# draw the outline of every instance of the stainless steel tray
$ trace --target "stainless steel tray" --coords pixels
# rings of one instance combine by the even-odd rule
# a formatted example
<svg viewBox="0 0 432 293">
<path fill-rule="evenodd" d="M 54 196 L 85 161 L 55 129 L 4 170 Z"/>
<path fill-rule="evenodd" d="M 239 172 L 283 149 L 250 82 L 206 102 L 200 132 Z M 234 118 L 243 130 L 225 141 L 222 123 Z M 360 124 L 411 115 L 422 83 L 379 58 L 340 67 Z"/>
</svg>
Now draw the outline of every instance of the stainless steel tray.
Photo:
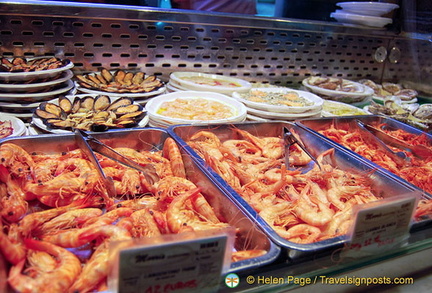
<svg viewBox="0 0 432 293">
<path fill-rule="evenodd" d="M 291 123 L 283 122 L 246 122 L 240 124 L 228 125 L 196 126 L 184 125 L 172 126 L 167 129 L 170 134 L 185 150 L 192 158 L 205 167 L 206 172 L 230 195 L 257 224 L 278 245 L 289 250 L 294 250 L 302 252 L 316 252 L 320 250 L 333 249 L 343 245 L 347 240 L 347 236 L 342 236 L 336 237 L 322 241 L 308 244 L 302 244 L 291 242 L 279 236 L 271 226 L 267 224 L 251 206 L 230 186 L 215 171 L 211 169 L 199 155 L 190 147 L 186 143 L 193 134 L 201 130 L 207 130 L 213 133 L 223 141 L 233 137 L 232 127 L 236 127 L 247 131 L 256 136 L 282 136 L 284 126 L 293 132 L 297 133 L 300 139 L 309 151 L 315 156 L 334 147 L 335 153 L 336 166 L 340 169 L 368 173 L 372 179 L 374 193 L 381 195 L 386 198 L 413 192 L 417 189 L 409 185 L 402 184 L 399 180 L 378 168 L 374 165 L 359 159 L 338 146 L 323 139 L 314 132 Z M 304 168 L 307 170 L 314 166 L 312 162 Z"/>
<path fill-rule="evenodd" d="M 328 141 L 330 143 L 341 147 L 354 156 L 361 160 L 364 160 L 382 170 L 389 173 L 389 176 L 393 176 L 396 180 L 400 181 L 405 185 L 411 186 L 423 192 L 425 197 L 432 198 L 431 194 L 413 184 L 388 170 L 360 155 L 346 147 L 341 145 L 334 141 L 319 133 L 319 131 L 326 129 L 332 125 L 336 125 L 337 128 L 348 129 L 348 125 L 354 121 L 359 120 L 364 123 L 374 125 L 384 123 L 388 125 L 392 129 L 401 129 L 407 132 L 418 135 L 425 134 L 432 143 L 432 135 L 429 134 L 421 130 L 401 122 L 394 119 L 378 115 L 366 115 L 364 116 L 331 117 L 325 118 L 307 119 L 296 121 L 296 124 L 303 128 L 309 129 L 314 132 L 324 140 Z"/>
<path fill-rule="evenodd" d="M 182 149 L 188 179 L 190 180 L 202 189 L 202 193 L 212 206 L 217 214 L 222 216 L 225 220 L 237 229 L 235 244 L 235 249 L 242 250 L 251 249 L 260 249 L 268 251 L 265 255 L 231 263 L 230 272 L 237 272 L 256 268 L 271 263 L 276 260 L 280 253 L 280 248 L 271 241 L 249 218 L 225 193 L 227 193 L 221 189 L 213 182 L 196 162 Z M 166 129 L 152 128 L 145 128 L 141 129 L 117 130 L 100 133 L 92 133 L 93 136 L 111 147 L 126 147 L 138 150 L 161 150 L 168 135 Z M 78 147 L 75 142 L 74 133 L 70 134 L 55 134 L 8 138 L 0 141 L 0 144 L 7 142 L 14 143 L 22 147 L 30 153 L 57 153 L 76 149 Z"/>
</svg>

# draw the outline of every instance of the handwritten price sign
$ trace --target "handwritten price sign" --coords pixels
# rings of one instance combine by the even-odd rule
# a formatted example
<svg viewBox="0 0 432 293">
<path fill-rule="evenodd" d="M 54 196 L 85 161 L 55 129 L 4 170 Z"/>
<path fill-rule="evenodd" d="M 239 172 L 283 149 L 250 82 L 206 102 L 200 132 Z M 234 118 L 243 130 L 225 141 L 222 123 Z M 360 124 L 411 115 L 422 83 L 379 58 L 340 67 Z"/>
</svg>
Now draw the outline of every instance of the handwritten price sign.
<svg viewBox="0 0 432 293">
<path fill-rule="evenodd" d="M 356 211 L 356 219 L 351 232 L 351 240 L 345 248 L 342 255 L 346 257 L 361 257 L 369 255 L 375 255 L 382 252 L 391 250 L 393 248 L 403 245 L 409 236 L 409 231 L 411 224 L 412 216 L 417 203 L 418 194 L 414 192 L 415 193 L 391 198 L 386 200 L 366 205 Z"/>
</svg>

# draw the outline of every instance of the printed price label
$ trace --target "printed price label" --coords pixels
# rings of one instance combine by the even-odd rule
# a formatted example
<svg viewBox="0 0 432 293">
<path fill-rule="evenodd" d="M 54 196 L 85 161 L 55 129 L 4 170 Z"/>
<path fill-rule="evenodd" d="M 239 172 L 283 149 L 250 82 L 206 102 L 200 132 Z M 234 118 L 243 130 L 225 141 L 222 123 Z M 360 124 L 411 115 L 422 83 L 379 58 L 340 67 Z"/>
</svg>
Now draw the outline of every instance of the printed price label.
<svg viewBox="0 0 432 293">
<path fill-rule="evenodd" d="M 123 249 L 119 251 L 117 288 L 117 292 L 126 293 L 153 293 L 186 292 L 216 292 L 219 286 L 226 253 L 228 240 L 228 235 L 216 235 L 190 240 L 184 240 L 167 242 L 146 246 L 136 247 Z"/>
<path fill-rule="evenodd" d="M 346 257 L 361 257 L 369 255 L 373 255 L 403 245 L 409 236 L 409 232 L 412 216 L 417 203 L 418 194 L 414 193 L 398 197 L 393 197 L 383 202 L 372 203 L 356 211 L 355 220 L 351 233 L 351 240 L 344 249 L 343 254 Z"/>
</svg>

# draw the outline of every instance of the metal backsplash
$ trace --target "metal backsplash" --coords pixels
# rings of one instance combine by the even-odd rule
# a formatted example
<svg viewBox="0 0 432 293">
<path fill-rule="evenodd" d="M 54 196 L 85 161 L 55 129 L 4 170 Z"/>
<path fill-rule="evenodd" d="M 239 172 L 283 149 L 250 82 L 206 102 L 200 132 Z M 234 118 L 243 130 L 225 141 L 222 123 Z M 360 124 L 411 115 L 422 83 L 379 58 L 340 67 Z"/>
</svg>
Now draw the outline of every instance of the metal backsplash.
<svg viewBox="0 0 432 293">
<path fill-rule="evenodd" d="M 300 85 L 301 80 L 310 75 L 335 76 L 354 80 L 369 78 L 377 81 L 386 80 L 410 80 L 418 82 L 431 75 L 432 52 L 431 43 L 425 40 L 411 40 L 382 29 L 365 29 L 324 22 L 307 22 L 228 14 L 210 14 L 187 11 L 166 10 L 141 7 L 41 1 L 31 4 L 21 1 L 10 3 L 0 0 L 0 53 L 3 57 L 52 55 L 73 60 L 76 72 L 85 72 L 97 70 L 101 68 L 139 70 L 158 75 L 163 80 L 167 81 L 172 71 L 199 71 L 239 77 L 250 81 L 265 82 L 295 87 Z"/>
</svg>

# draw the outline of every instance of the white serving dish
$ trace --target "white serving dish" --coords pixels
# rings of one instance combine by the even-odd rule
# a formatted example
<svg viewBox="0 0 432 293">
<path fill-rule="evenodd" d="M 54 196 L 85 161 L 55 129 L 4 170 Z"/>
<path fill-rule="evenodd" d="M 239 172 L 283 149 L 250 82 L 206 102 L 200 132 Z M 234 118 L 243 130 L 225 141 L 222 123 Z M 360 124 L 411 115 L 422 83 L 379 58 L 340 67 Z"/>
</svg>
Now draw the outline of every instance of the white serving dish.
<svg viewBox="0 0 432 293">
<path fill-rule="evenodd" d="M 346 12 L 358 14 L 372 16 L 381 16 L 390 12 L 395 9 L 399 8 L 399 5 L 391 3 L 377 2 L 340 2 L 336 5 L 340 7 Z"/>
<path fill-rule="evenodd" d="M 151 99 L 145 106 L 148 115 L 152 124 L 158 123 L 157 124 L 166 126 L 180 124 L 185 124 L 204 125 L 211 124 L 230 123 L 243 122 L 246 118 L 247 113 L 245 105 L 228 96 L 221 94 L 212 92 L 190 91 L 180 91 L 161 95 Z M 192 120 L 173 118 L 162 115 L 157 113 L 163 102 L 175 100 L 179 98 L 184 99 L 206 99 L 220 102 L 228 106 L 233 110 L 234 114 L 232 117 L 224 119 L 212 120 Z"/>
<path fill-rule="evenodd" d="M 40 101 L 44 101 L 69 91 L 74 88 L 74 82 L 71 80 L 67 80 L 61 88 L 50 91 L 37 93 L 0 93 L 0 101 L 11 102 L 16 102 L 30 103 Z"/>
<path fill-rule="evenodd" d="M 0 117 L 0 121 L 4 122 L 5 121 L 11 121 L 12 123 L 13 133 L 9 136 L 6 137 L 19 136 L 20 136 L 24 134 L 26 130 L 26 127 L 23 121 L 15 116 L 13 115 L 12 115 L 1 113 Z"/>
<path fill-rule="evenodd" d="M 310 92 L 290 89 L 291 88 L 252 88 L 249 92 L 255 91 L 259 91 L 267 93 L 286 93 L 293 92 L 297 94 L 301 97 L 313 103 L 313 105 L 299 107 L 279 105 L 274 105 L 266 103 L 257 102 L 251 101 L 242 97 L 243 93 L 235 92 L 232 95 L 233 98 L 243 103 L 248 107 L 262 111 L 280 113 L 289 114 L 311 112 L 309 111 L 315 112 L 321 109 L 323 103 L 323 99 L 316 95 Z"/>
<path fill-rule="evenodd" d="M 348 80 L 343 80 L 344 83 L 349 84 L 355 87 L 355 91 L 349 92 L 325 89 L 318 86 L 313 85 L 309 83 L 310 77 L 302 81 L 303 86 L 309 90 L 317 94 L 335 98 L 351 98 L 356 99 L 361 98 L 365 98 L 373 95 L 374 93 L 373 89 L 360 83 Z"/>
<path fill-rule="evenodd" d="M 234 91 L 241 92 L 245 92 L 249 90 L 252 86 L 249 82 L 241 79 L 214 74 L 210 74 L 197 72 L 174 72 L 170 74 L 170 81 L 174 82 L 174 86 L 180 88 L 180 89 L 185 88 L 189 90 L 214 92 L 231 95 Z M 198 78 L 202 78 L 202 82 L 208 82 L 208 84 L 204 84 L 182 79 L 187 77 Z M 226 83 L 231 83 L 236 86 L 220 85 L 214 84 L 219 82 Z"/>
<path fill-rule="evenodd" d="M 49 128 L 48 126 L 44 124 L 43 120 L 36 116 L 37 115 L 32 115 L 32 123 L 39 128 L 44 131 L 51 133 L 71 133 L 71 131 L 70 130 L 60 129 Z M 67 98 L 73 102 L 75 98 L 76 97 L 81 98 L 89 96 L 95 97 L 99 95 L 93 94 L 82 94 L 80 95 L 67 95 L 66 98 Z M 136 127 L 144 127 L 148 124 L 149 119 L 148 115 L 145 115 Z M 47 102 L 52 103 L 58 105 L 58 98 L 51 100 Z M 112 102 L 121 97 L 115 96 L 111 97 L 113 98 L 110 97 Z M 137 104 L 136 102 L 133 103 Z"/>
<path fill-rule="evenodd" d="M 334 101 L 325 100 L 321 114 L 324 117 L 343 116 L 362 115 L 366 115 L 370 114 L 369 112 L 363 109 L 345 103 Z"/>
<path fill-rule="evenodd" d="M 58 85 L 72 78 L 74 74 L 71 70 L 67 70 L 63 72 L 58 78 L 51 80 L 43 82 L 30 83 L 26 84 L 3 83 L 0 83 L 0 92 L 13 93 L 32 93 L 39 92 L 44 89 L 50 88 L 56 85 Z"/>
<path fill-rule="evenodd" d="M 364 15 L 345 12 L 341 10 L 337 10 L 329 15 L 331 16 L 331 17 L 336 19 L 338 22 L 351 24 L 360 25 L 371 27 L 375 27 L 380 28 L 384 27 L 384 26 L 392 23 L 392 19 L 391 18 L 371 16 Z"/>
<path fill-rule="evenodd" d="M 309 118 L 319 116 L 321 112 L 321 108 L 317 111 L 312 111 L 304 113 L 279 113 L 275 112 L 263 111 L 256 109 L 251 108 L 247 108 L 247 112 L 252 115 L 256 117 L 265 118 L 263 119 L 282 120 L 293 120 L 303 118 Z"/>
<path fill-rule="evenodd" d="M 45 70 L 26 72 L 0 72 L 0 80 L 4 82 L 21 82 L 23 83 L 27 81 L 34 80 L 38 80 L 56 77 L 64 71 L 74 68 L 74 63 L 68 60 L 66 65 L 62 67 L 58 68 Z M 26 59 L 31 60 L 45 58 L 47 57 L 38 57 L 36 58 L 28 58 Z"/>
</svg>

